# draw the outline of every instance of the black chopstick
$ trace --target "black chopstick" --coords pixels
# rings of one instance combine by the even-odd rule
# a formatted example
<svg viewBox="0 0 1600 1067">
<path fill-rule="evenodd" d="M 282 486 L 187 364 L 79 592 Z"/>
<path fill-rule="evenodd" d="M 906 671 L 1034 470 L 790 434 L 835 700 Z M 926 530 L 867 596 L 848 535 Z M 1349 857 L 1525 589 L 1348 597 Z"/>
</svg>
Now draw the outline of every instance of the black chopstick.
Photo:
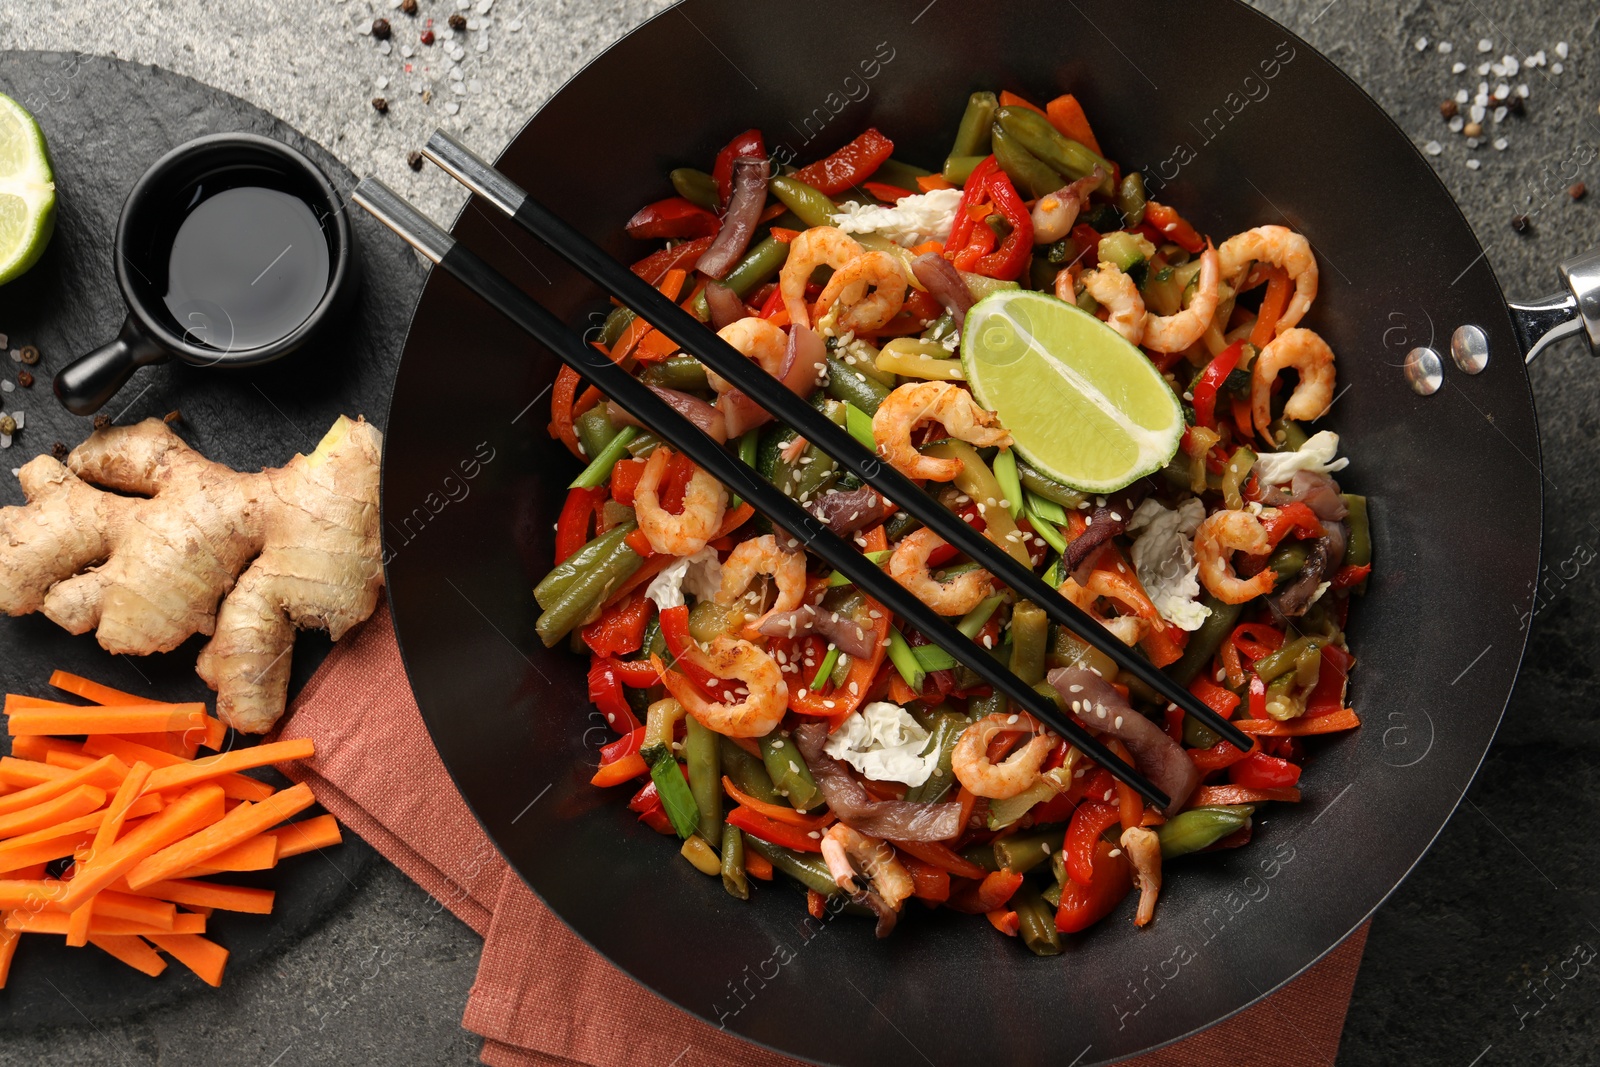
<svg viewBox="0 0 1600 1067">
<path fill-rule="evenodd" d="M 368 177 L 360 181 L 351 198 L 545 346 L 675 448 L 793 535 L 872 597 L 909 622 L 975 672 L 1159 808 L 1167 808 L 1169 798 L 1042 695 L 995 661 L 988 653 L 920 601 L 855 548 L 679 414 L 638 379 L 587 344 L 555 316 L 376 179 Z"/>
<path fill-rule="evenodd" d="M 820 411 L 810 406 L 635 274 L 443 131 L 434 131 L 423 153 L 464 185 L 486 199 L 693 356 L 746 393 L 755 402 L 858 475 L 864 481 L 1021 594 L 1044 608 L 1047 614 L 1170 702 L 1243 750 L 1253 747 L 1251 738 L 1127 646 L 1039 577 L 862 445 Z"/>
</svg>

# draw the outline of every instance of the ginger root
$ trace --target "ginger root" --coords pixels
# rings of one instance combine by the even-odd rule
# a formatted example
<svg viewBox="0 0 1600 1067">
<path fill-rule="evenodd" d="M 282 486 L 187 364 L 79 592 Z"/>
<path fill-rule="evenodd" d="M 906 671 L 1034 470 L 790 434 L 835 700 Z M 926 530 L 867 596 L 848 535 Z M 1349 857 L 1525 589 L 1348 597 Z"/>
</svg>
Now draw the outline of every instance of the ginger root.
<svg viewBox="0 0 1600 1067">
<path fill-rule="evenodd" d="M 43 454 L 19 471 L 27 505 L 0 509 L 0 610 L 14 616 L 39 611 L 73 634 L 95 630 L 100 645 L 112 653 L 141 655 L 172 650 L 196 633 L 213 636 L 200 653 L 196 671 L 217 692 L 217 716 L 242 732 L 265 733 L 284 711 L 295 628 L 325 628 L 335 640 L 373 613 L 383 580 L 378 505 L 381 434 L 363 420 L 340 417 L 311 455 L 298 455 L 282 467 L 250 475 L 203 458 L 158 419 L 96 431 L 62 463 Z"/>
</svg>

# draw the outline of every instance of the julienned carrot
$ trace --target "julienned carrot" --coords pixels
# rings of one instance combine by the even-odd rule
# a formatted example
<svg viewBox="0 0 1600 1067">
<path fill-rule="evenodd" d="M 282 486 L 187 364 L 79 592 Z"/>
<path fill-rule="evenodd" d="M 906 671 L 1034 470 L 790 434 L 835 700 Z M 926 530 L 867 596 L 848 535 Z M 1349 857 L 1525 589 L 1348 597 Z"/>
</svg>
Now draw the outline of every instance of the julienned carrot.
<svg viewBox="0 0 1600 1067">
<path fill-rule="evenodd" d="M 768 803 L 743 793 L 725 774 L 722 778 L 723 789 L 732 800 L 778 822 L 783 822 L 809 830 L 821 830 L 834 821 L 835 816 L 830 812 L 821 816 L 810 816 L 797 811 L 790 806 Z"/>
<path fill-rule="evenodd" d="M 269 743 L 195 760 L 187 764 L 163 768 L 152 773 L 146 791 L 165 791 L 186 786 L 224 774 L 286 761 L 306 759 L 314 755 L 315 747 L 311 739 L 296 739 Z"/>
<path fill-rule="evenodd" d="M 124 740 L 163 751 L 179 759 L 186 760 L 194 758 L 195 748 L 186 743 L 184 734 L 161 732 L 146 732 L 121 735 L 112 735 Z"/>
<path fill-rule="evenodd" d="M 167 963 L 150 944 L 137 935 L 90 935 L 89 942 L 126 964 L 152 977 L 159 976 L 167 968 Z"/>
<path fill-rule="evenodd" d="M 52 687 L 101 705 L 120 705 L 156 704 L 164 702 L 144 699 L 134 695 L 61 670 L 56 670 L 51 677 L 49 683 Z"/>
<path fill-rule="evenodd" d="M 196 878 L 218 873 L 263 870 L 273 868 L 279 858 L 277 837 L 270 833 L 262 833 L 236 845 L 198 864 L 177 872 L 173 877 L 186 878 Z"/>
<path fill-rule="evenodd" d="M 150 765 L 141 761 L 135 763 L 124 778 L 112 800 L 105 817 L 96 831 L 91 848 L 91 856 L 110 847 L 121 834 L 128 811 L 140 795 L 151 771 Z M 67 944 L 72 947 L 81 947 L 86 944 L 92 917 L 105 895 L 99 894 L 72 912 L 67 935 Z"/>
<path fill-rule="evenodd" d="M 69 709 L 81 706 L 57 701 L 16 694 L 6 694 L 4 702 L 4 712 L 8 715 L 18 710 L 29 709 Z"/>
<path fill-rule="evenodd" d="M 1281 721 L 1269 719 L 1243 719 L 1233 721 L 1243 732 L 1263 736 L 1307 736 L 1341 731 L 1360 727 L 1360 721 L 1352 709 L 1347 708 L 1313 718 L 1304 718 Z"/>
<path fill-rule="evenodd" d="M 196 786 L 165 807 L 157 814 L 90 859 L 88 863 L 79 865 L 62 904 L 70 911 L 125 874 L 147 857 L 213 823 L 222 817 L 224 796 L 220 787 L 210 783 Z"/>
<path fill-rule="evenodd" d="M 323 814 L 309 819 L 291 823 L 275 831 L 273 835 L 278 841 L 277 858 L 281 859 L 341 843 L 342 832 L 335 817 L 330 814 Z"/>
<path fill-rule="evenodd" d="M 140 895 L 181 904 L 192 910 L 203 908 L 254 914 L 271 914 L 276 893 L 272 890 L 183 879 L 175 879 L 151 883 L 136 892 Z"/>
<path fill-rule="evenodd" d="M 76 833 L 94 833 L 108 813 L 104 811 L 96 811 L 80 817 L 27 834 L 17 836 L 0 842 L 0 860 L 7 859 L 12 851 L 64 836 L 69 836 Z M 126 817 L 130 820 L 154 814 L 160 811 L 164 805 L 163 798 L 154 794 L 146 794 L 139 797 L 128 810 Z"/>
<path fill-rule="evenodd" d="M 746 851 L 745 856 L 745 864 L 747 873 L 753 877 L 770 882 L 773 878 L 773 867 L 769 860 L 754 851 Z"/>
<path fill-rule="evenodd" d="M 60 795 L 31 806 L 0 817 L 0 837 L 10 837 L 28 833 L 79 817 L 102 807 L 108 798 L 105 790 L 95 786 L 80 784 Z"/>
<path fill-rule="evenodd" d="M 48 751 L 62 751 L 83 754 L 82 744 L 51 737 L 35 736 L 16 737 L 11 744 L 11 755 L 15 758 L 44 762 Z"/>
<path fill-rule="evenodd" d="M 14 931 L 0 929 L 0 988 L 4 988 L 17 945 L 20 940 L 20 934 Z"/>
<path fill-rule="evenodd" d="M 95 916 L 127 920 L 169 929 L 176 914 L 174 902 L 149 895 L 109 890 L 105 890 L 95 896 Z M 0 911 L 64 914 L 59 902 L 70 882 L 49 879 L 7 880 L 0 880 Z"/>
<path fill-rule="evenodd" d="M 149 935 L 149 940 L 182 963 L 209 985 L 220 986 L 229 952 L 220 945 L 198 935 L 167 934 L 163 935 Z"/>
<path fill-rule="evenodd" d="M 107 735 L 90 737 L 83 743 L 84 751 L 92 755 L 115 755 L 125 763 L 142 761 L 157 769 L 187 763 L 186 758 L 119 736 Z M 236 773 L 217 776 L 214 781 L 223 788 L 225 796 L 234 799 L 257 801 L 263 800 L 277 792 L 271 784 Z M 0 765 L 0 778 L 4 777 L 4 768 Z"/>
<path fill-rule="evenodd" d="M 128 766 L 115 756 L 107 755 L 78 770 L 67 770 L 64 774 L 0 797 L 0 816 L 13 813 L 66 793 L 81 785 L 89 785 L 104 789 L 117 789 L 128 775 Z M 10 761 L 14 764 L 24 761 Z"/>
<path fill-rule="evenodd" d="M 28 868 L 69 856 L 92 843 L 93 831 L 80 831 L 66 833 L 11 848 L 0 849 L 0 875 L 17 876 Z M 14 844 L 7 841 L 6 846 Z"/>
<path fill-rule="evenodd" d="M 197 736 L 204 736 L 205 705 L 198 703 L 187 704 L 69 708 L 27 708 L 8 713 L 8 732 L 13 736 L 50 735 L 112 734 L 197 731 Z"/>
<path fill-rule="evenodd" d="M 211 858 L 265 831 L 312 805 L 314 798 L 308 785 L 299 783 L 258 804 L 242 803 L 215 823 L 149 856 L 128 872 L 126 879 L 129 887 L 136 890 L 154 882 L 164 880 L 192 867 L 202 865 Z"/>
<path fill-rule="evenodd" d="M 80 752 L 73 752 L 51 749 L 44 754 L 45 761 L 50 765 L 70 770 L 80 769 L 94 763 L 96 758 Z"/>
<path fill-rule="evenodd" d="M 35 785 L 64 777 L 72 773 L 69 769 L 59 767 L 39 761 L 7 756 L 0 758 L 0 783 L 14 791 L 29 788 Z"/>
<path fill-rule="evenodd" d="M 145 936 L 164 934 L 200 934 L 205 932 L 206 917 L 198 914 L 176 913 L 169 929 L 132 920 L 96 915 L 91 919 L 90 934 L 133 934 Z M 8 913 L 5 920 L 6 927 L 17 932 L 61 935 L 67 933 L 70 916 L 60 912 L 26 912 L 19 910 Z"/>
<path fill-rule="evenodd" d="M 1071 94 L 1066 94 L 1050 101 L 1046 106 L 1045 113 L 1050 122 L 1061 134 L 1084 145 L 1099 156 L 1103 154 L 1080 102 Z"/>
</svg>

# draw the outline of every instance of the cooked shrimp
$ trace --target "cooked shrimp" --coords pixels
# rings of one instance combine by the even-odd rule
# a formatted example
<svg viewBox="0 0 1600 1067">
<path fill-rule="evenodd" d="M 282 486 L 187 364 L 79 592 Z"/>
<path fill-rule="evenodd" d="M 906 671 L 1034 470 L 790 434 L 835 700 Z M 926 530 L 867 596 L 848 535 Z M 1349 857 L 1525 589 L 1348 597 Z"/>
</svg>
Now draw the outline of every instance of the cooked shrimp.
<svg viewBox="0 0 1600 1067">
<path fill-rule="evenodd" d="M 959 782 L 974 795 L 996 799 L 1006 799 L 1017 795 L 1032 786 L 1040 777 L 1040 769 L 1053 744 L 1051 737 L 1041 733 L 1010 754 L 999 764 L 989 763 L 987 752 L 990 741 L 1000 732 L 1032 729 L 1011 721 L 1017 717 L 996 712 L 966 727 L 962 732 L 952 754 L 951 767 Z"/>
<path fill-rule="evenodd" d="M 1309 241 L 1302 235 L 1279 225 L 1264 225 L 1231 237 L 1218 248 L 1221 277 L 1237 283 L 1240 274 L 1254 261 L 1267 262 L 1284 269 L 1297 287 L 1275 327 L 1278 336 L 1295 326 L 1309 309 L 1318 292 L 1318 269 Z"/>
<path fill-rule="evenodd" d="M 883 251 L 869 251 L 860 255 L 835 272 L 821 293 L 817 306 L 819 315 L 825 315 L 837 303 L 840 308 L 835 324 L 836 332 L 881 330 L 902 308 L 908 283 L 897 259 Z"/>
<path fill-rule="evenodd" d="M 1278 374 L 1286 367 L 1298 371 L 1298 381 L 1283 410 L 1284 418 L 1311 422 L 1325 412 L 1334 399 L 1336 377 L 1334 353 L 1319 335 L 1309 329 L 1295 328 L 1281 332 L 1261 350 L 1252 369 L 1251 403 L 1253 419 L 1258 430 L 1265 435 L 1271 420 L 1271 387 Z"/>
<path fill-rule="evenodd" d="M 754 361 L 770 374 L 776 376 L 782 372 L 787 354 L 788 336 L 782 329 L 767 320 L 752 316 L 737 320 L 718 331 L 718 336 L 742 354 Z M 727 392 L 732 384 L 708 368 L 705 375 L 713 390 L 719 395 Z"/>
<path fill-rule="evenodd" d="M 1135 925 L 1142 927 L 1152 921 L 1161 885 L 1161 852 L 1159 838 L 1155 832 L 1145 827 L 1129 827 L 1123 831 L 1119 843 L 1132 864 L 1135 884 L 1140 888 L 1140 898 L 1135 918 Z"/>
<path fill-rule="evenodd" d="M 1013 438 L 1000 424 L 997 415 L 982 408 L 964 388 L 948 382 L 926 381 L 901 385 L 882 401 L 872 420 L 873 433 L 879 455 L 908 477 L 937 481 L 951 481 L 960 474 L 963 464 L 959 459 L 934 457 L 921 455 L 911 441 L 912 432 L 924 422 L 936 421 L 942 424 L 949 435 L 979 447 L 1010 447 Z"/>
<path fill-rule="evenodd" d="M 1254 555 L 1265 554 L 1273 548 L 1266 530 L 1255 514 L 1242 510 L 1225 510 L 1212 515 L 1202 522 L 1196 532 L 1194 544 L 1201 582 L 1210 593 L 1227 604 L 1240 604 L 1272 591 L 1276 573 L 1267 567 L 1250 580 L 1241 579 L 1234 573 L 1229 556 L 1234 550 Z"/>
<path fill-rule="evenodd" d="M 862 891 L 861 878 L 865 877 L 873 890 L 891 910 L 897 910 L 905 899 L 911 896 L 914 887 L 910 873 L 898 859 L 892 846 L 883 841 L 861 833 L 841 822 L 831 826 L 821 841 L 821 852 L 837 885 L 853 895 Z"/>
<path fill-rule="evenodd" d="M 1130 647 L 1138 643 L 1145 635 L 1149 625 L 1146 620 L 1135 615 L 1107 617 L 1094 607 L 1096 599 L 1105 596 L 1116 599 L 1115 595 L 1097 587 L 1096 576 L 1102 572 L 1093 571 L 1087 579 L 1088 585 L 1082 585 L 1069 576 L 1060 586 L 1058 592 L 1071 603 L 1088 613 L 1121 641 Z"/>
<path fill-rule="evenodd" d="M 783 550 L 773 535 L 768 534 L 742 542 L 734 548 L 722 566 L 720 587 L 714 599 L 718 604 L 731 605 L 743 595 L 753 580 L 760 574 L 773 576 L 778 594 L 771 609 L 749 625 L 756 627 L 773 613 L 794 610 L 803 602 L 806 585 L 806 558 L 804 552 Z"/>
<path fill-rule="evenodd" d="M 1144 322 L 1143 346 L 1159 353 L 1179 352 L 1198 341 L 1208 328 L 1218 307 L 1220 292 L 1219 255 L 1209 243 L 1201 256 L 1201 264 L 1195 291 L 1187 307 L 1170 316 L 1148 315 Z"/>
<path fill-rule="evenodd" d="M 709 700 L 695 683 L 675 671 L 662 671 L 662 680 L 672 695 L 706 728 L 729 737 L 762 737 L 777 726 L 787 709 L 788 691 L 778 663 L 759 647 L 747 641 L 724 636 L 714 638 L 707 650 L 687 649 L 683 658 L 692 660 L 722 680 L 736 680 L 744 683 L 743 699 L 732 703 Z"/>
<path fill-rule="evenodd" d="M 896 545 L 888 562 L 888 571 L 893 578 L 925 604 L 941 615 L 962 615 L 971 610 L 993 593 L 992 578 L 988 572 L 980 568 L 966 571 L 944 583 L 932 577 L 927 560 L 933 550 L 946 544 L 945 540 L 930 529 L 922 528 L 908 535 Z"/>
<path fill-rule="evenodd" d="M 808 229 L 794 238 L 779 277 L 779 290 L 791 321 L 796 324 L 811 326 L 809 311 L 805 299 L 805 290 L 816 268 L 825 264 L 838 271 L 863 254 L 863 247 L 851 237 L 835 227 L 823 226 Z"/>
<path fill-rule="evenodd" d="M 1109 312 L 1108 324 L 1132 344 L 1140 344 L 1146 331 L 1147 313 L 1137 286 L 1127 274 L 1108 264 L 1103 264 L 1085 273 L 1080 278 L 1085 290 Z"/>
<path fill-rule="evenodd" d="M 688 556 L 700 551 L 715 534 L 723 519 L 728 496 L 724 487 L 704 470 L 696 467 L 687 484 L 681 513 L 674 515 L 659 504 L 658 489 L 672 455 L 664 446 L 653 451 L 642 472 L 635 493 L 635 510 L 637 522 L 655 552 L 676 556 Z"/>
</svg>

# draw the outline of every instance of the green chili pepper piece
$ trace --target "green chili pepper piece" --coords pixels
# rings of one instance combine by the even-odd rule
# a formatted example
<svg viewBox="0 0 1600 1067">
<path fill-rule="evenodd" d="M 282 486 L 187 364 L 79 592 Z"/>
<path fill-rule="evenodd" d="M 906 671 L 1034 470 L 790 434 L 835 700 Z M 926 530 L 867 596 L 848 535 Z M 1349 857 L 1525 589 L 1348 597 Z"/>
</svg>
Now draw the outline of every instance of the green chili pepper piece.
<svg viewBox="0 0 1600 1067">
<path fill-rule="evenodd" d="M 707 173 L 691 168 L 676 168 L 669 173 L 669 179 L 678 195 L 701 207 L 714 212 L 718 211 L 720 206 L 720 194 L 714 179 Z"/>
<path fill-rule="evenodd" d="M 1195 808 L 1181 812 L 1157 828 L 1163 860 L 1204 849 L 1243 827 L 1254 810 L 1252 805 Z"/>
<path fill-rule="evenodd" d="M 636 316 L 634 312 L 629 308 L 619 305 L 611 310 L 602 325 L 598 340 L 603 345 L 608 348 L 612 347 L 627 327 Z"/>
<path fill-rule="evenodd" d="M 599 453 L 595 454 L 587 467 L 570 483 L 569 488 L 595 488 L 609 481 L 612 468 L 627 454 L 627 446 L 639 432 L 639 428 L 632 426 L 625 426 L 618 431 Z"/>
<path fill-rule="evenodd" d="M 1010 630 L 1012 641 L 1011 671 L 1030 686 L 1041 682 L 1045 675 L 1049 621 L 1044 609 L 1038 605 L 1028 601 L 1020 601 L 1013 607 Z"/>
<path fill-rule="evenodd" d="M 1109 196 L 1115 192 L 1112 183 L 1113 165 L 1080 143 L 1064 136 L 1051 125 L 1046 117 L 1026 108 L 1009 106 L 1000 108 L 996 115 L 996 128 L 1015 140 L 1019 147 L 1065 178 L 1075 180 L 1085 177 L 1098 165 L 1103 171 L 1106 179 L 1096 190 Z M 1057 190 L 1065 183 L 1059 181 L 1054 188 L 1041 191 L 1038 195 Z M 995 138 L 997 160 L 1000 140 L 998 134 Z"/>
<path fill-rule="evenodd" d="M 990 130 L 999 104 L 997 96 L 993 92 L 981 91 L 970 95 L 959 123 L 957 132 L 950 151 L 951 156 L 985 157 L 990 152 Z"/>
<path fill-rule="evenodd" d="M 1286 540 L 1275 550 L 1269 558 L 1267 566 L 1277 574 L 1277 586 L 1281 588 L 1299 573 L 1303 567 L 1309 552 L 1306 541 Z"/>
</svg>

